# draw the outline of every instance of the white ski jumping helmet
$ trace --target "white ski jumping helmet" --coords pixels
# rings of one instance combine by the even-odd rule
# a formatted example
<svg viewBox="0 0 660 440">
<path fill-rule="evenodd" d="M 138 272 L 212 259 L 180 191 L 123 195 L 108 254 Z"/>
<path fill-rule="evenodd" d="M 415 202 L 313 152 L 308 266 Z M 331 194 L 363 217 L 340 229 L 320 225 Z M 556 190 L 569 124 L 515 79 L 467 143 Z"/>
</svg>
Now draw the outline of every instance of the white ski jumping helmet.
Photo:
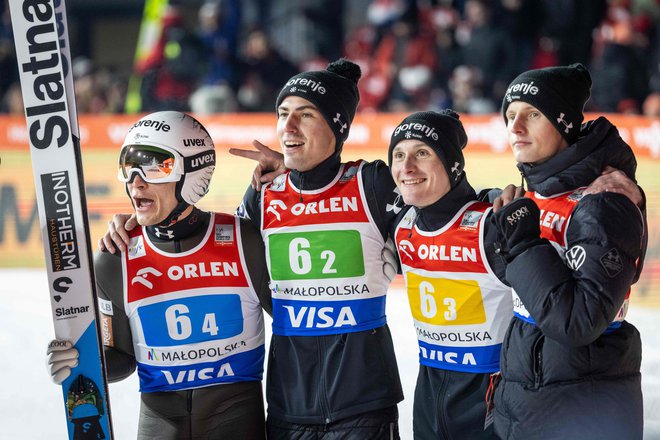
<svg viewBox="0 0 660 440">
<path fill-rule="evenodd" d="M 207 193 L 215 167 L 215 153 L 214 144 L 208 132 L 201 123 L 188 114 L 176 111 L 161 111 L 146 115 L 135 123 L 129 130 L 121 147 L 118 177 L 120 181 L 131 182 L 137 174 L 147 182 L 154 183 L 177 182 L 175 193 L 179 202 L 194 205 Z M 165 159 L 166 167 L 152 158 L 153 163 L 141 162 L 141 153 L 152 154 L 160 158 L 169 156 L 169 160 Z"/>
</svg>

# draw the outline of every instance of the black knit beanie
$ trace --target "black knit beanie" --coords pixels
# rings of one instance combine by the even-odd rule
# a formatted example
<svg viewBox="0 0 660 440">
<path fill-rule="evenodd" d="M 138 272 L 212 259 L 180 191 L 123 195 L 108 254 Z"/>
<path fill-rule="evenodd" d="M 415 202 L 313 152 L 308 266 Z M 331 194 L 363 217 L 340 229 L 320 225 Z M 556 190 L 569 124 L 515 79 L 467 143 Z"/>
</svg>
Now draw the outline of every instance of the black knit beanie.
<svg viewBox="0 0 660 440">
<path fill-rule="evenodd" d="M 277 98 L 276 105 L 276 112 L 284 99 L 288 96 L 299 96 L 313 103 L 320 111 L 335 134 L 336 142 L 336 151 L 340 151 L 349 133 L 350 127 L 356 112 L 359 100 L 359 95 L 357 83 L 362 74 L 359 66 L 346 59 L 342 58 L 329 64 L 324 71 L 307 71 L 294 76 L 284 85 Z"/>
<path fill-rule="evenodd" d="M 567 66 L 560 66 L 526 71 L 513 80 L 507 90 L 502 103 L 502 112 L 506 123 L 507 122 L 506 113 L 508 106 L 515 101 L 523 101 L 537 108 L 552 123 L 569 145 L 576 141 L 584 118 L 583 113 L 584 105 L 589 100 L 592 81 L 589 73 L 584 65 L 578 63 Z"/>
<path fill-rule="evenodd" d="M 458 114 L 449 108 L 438 112 L 428 111 L 414 113 L 405 118 L 397 127 L 392 134 L 388 152 L 388 164 L 391 168 L 392 162 L 393 150 L 400 141 L 411 139 L 417 139 L 426 144 L 434 150 L 444 165 L 452 187 L 456 185 L 462 176 L 465 162 L 462 151 L 467 142 L 467 136 Z"/>
</svg>

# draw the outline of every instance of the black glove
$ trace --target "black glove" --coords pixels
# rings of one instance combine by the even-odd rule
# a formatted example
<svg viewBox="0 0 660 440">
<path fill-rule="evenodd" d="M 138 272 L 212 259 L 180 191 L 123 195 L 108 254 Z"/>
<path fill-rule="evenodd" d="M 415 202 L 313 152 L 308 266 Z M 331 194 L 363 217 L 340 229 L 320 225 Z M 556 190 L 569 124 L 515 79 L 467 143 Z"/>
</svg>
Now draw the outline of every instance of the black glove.
<svg viewBox="0 0 660 440">
<path fill-rule="evenodd" d="M 521 197 L 502 207 L 498 212 L 492 214 L 491 221 L 495 226 L 499 233 L 498 241 L 495 242 L 495 251 L 503 257 L 506 262 L 510 262 L 515 257 L 531 247 L 544 242 L 540 237 L 540 212 L 538 207 L 534 201 L 528 198 Z"/>
</svg>

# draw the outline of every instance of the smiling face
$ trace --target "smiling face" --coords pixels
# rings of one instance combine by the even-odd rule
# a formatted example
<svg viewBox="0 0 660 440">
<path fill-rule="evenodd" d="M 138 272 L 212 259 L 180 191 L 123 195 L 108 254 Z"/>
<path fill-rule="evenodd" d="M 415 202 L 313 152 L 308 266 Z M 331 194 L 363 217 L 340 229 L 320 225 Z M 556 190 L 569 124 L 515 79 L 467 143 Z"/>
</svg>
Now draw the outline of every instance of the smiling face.
<svg viewBox="0 0 660 440">
<path fill-rule="evenodd" d="M 151 184 L 146 182 L 137 174 L 132 182 L 127 184 L 128 192 L 132 201 L 138 223 L 142 226 L 158 225 L 164 221 L 177 206 L 178 202 L 175 195 L 175 190 L 176 182 L 156 184 Z M 179 218 L 185 217 L 186 211 Z M 185 211 L 192 210 L 191 206 Z"/>
<path fill-rule="evenodd" d="M 278 115 L 277 132 L 284 157 L 285 166 L 290 169 L 294 169 L 303 172 L 311 170 L 334 153 L 336 141 L 335 136 L 319 109 L 309 101 L 303 98 L 295 96 L 287 96 L 278 107 Z"/>
<path fill-rule="evenodd" d="M 546 161 L 567 147 L 567 142 L 548 119 L 536 108 L 529 104 L 522 101 L 515 101 L 508 106 L 506 112 L 507 128 L 509 143 L 512 149 L 515 160 L 520 163 L 527 163 L 537 165 Z"/>
<path fill-rule="evenodd" d="M 451 185 L 443 163 L 433 149 L 426 144 L 414 139 L 400 141 L 394 148 L 392 155 L 391 173 L 396 184 L 400 191 L 405 203 L 419 208 L 423 208 L 434 203 L 450 191 Z"/>
</svg>

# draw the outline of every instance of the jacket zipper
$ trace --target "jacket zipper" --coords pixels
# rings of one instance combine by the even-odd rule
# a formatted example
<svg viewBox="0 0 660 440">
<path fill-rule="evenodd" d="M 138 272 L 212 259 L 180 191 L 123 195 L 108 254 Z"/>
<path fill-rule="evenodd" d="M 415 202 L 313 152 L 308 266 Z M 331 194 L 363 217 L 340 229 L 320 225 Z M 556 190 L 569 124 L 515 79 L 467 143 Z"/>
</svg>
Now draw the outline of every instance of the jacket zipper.
<svg viewBox="0 0 660 440">
<path fill-rule="evenodd" d="M 325 366 L 323 362 L 324 360 L 322 354 L 326 352 L 325 349 L 325 340 L 323 336 L 318 339 L 319 372 L 319 401 L 323 419 L 324 417 L 324 424 L 328 425 L 332 421 L 330 418 L 325 377 Z"/>
<path fill-rule="evenodd" d="M 534 388 L 539 389 L 541 386 L 543 377 L 542 372 L 543 365 L 542 364 L 542 350 L 544 343 L 544 336 L 540 335 L 536 340 L 533 345 L 532 353 L 533 359 Z"/>
</svg>

